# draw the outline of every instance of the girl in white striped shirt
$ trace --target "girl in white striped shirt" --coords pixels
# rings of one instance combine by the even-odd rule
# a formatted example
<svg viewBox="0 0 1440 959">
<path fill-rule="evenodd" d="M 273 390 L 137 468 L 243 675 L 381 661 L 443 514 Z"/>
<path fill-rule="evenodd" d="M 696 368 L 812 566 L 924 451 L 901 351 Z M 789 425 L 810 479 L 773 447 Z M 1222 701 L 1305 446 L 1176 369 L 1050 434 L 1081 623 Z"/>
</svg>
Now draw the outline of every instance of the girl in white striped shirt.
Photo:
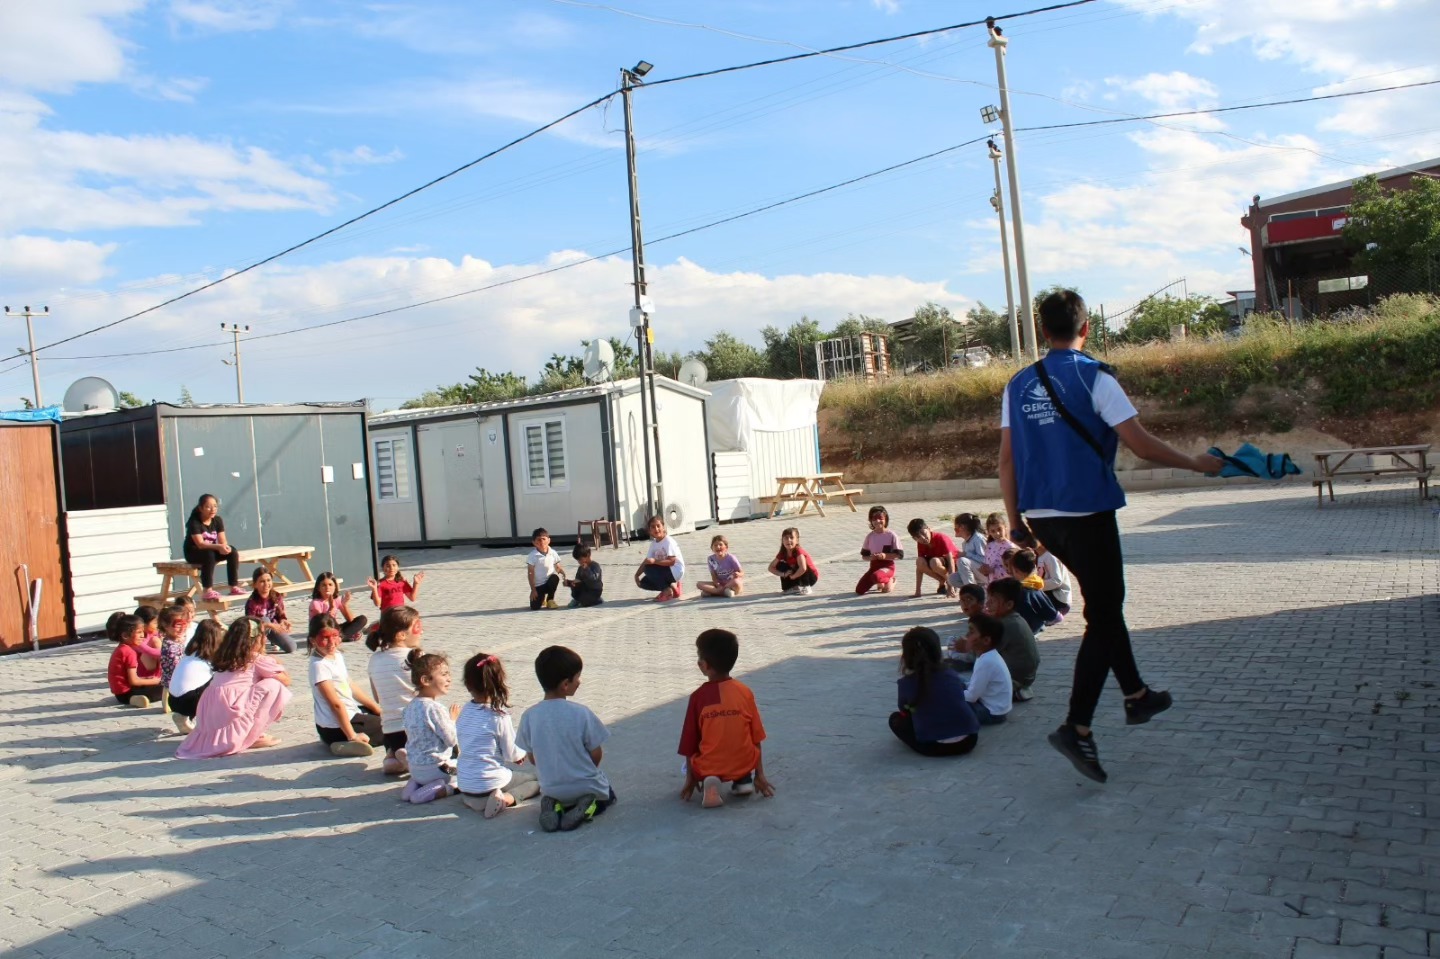
<svg viewBox="0 0 1440 959">
<path fill-rule="evenodd" d="M 491 818 L 540 792 L 537 777 L 532 770 L 511 768 L 510 764 L 519 765 L 526 757 L 515 745 L 515 728 L 508 710 L 509 693 L 504 668 L 497 656 L 478 652 L 464 665 L 463 680 L 473 700 L 462 708 L 456 724 L 460 750 L 458 782 L 464 805 Z"/>
</svg>

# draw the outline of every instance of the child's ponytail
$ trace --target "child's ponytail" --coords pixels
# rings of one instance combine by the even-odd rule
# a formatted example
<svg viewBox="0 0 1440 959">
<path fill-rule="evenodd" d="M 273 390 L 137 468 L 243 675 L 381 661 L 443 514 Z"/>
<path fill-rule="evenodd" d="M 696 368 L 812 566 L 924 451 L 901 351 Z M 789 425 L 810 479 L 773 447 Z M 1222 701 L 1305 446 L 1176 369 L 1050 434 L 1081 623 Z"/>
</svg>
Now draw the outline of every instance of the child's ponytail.
<svg viewBox="0 0 1440 959">
<path fill-rule="evenodd" d="M 478 653 L 465 662 L 463 673 L 463 680 L 467 689 L 475 699 L 486 701 L 493 710 L 507 710 L 509 692 L 504 668 L 498 656 L 486 653 Z"/>
<path fill-rule="evenodd" d="M 375 631 L 366 640 L 366 645 L 373 652 L 393 647 L 401 634 L 411 630 L 420 617 L 418 611 L 408 606 L 393 606 L 382 613 Z"/>
</svg>

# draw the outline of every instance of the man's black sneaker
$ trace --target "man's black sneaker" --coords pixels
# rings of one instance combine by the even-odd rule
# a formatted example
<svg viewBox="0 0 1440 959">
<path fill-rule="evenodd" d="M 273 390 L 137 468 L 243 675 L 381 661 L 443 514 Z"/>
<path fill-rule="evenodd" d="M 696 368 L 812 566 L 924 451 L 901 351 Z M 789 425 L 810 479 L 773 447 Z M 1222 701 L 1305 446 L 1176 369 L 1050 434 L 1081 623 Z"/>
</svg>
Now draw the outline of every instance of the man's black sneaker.
<svg viewBox="0 0 1440 959">
<path fill-rule="evenodd" d="M 1099 763 L 1098 752 L 1093 735 L 1081 737 L 1071 725 L 1063 724 L 1047 737 L 1051 745 L 1069 760 L 1078 772 L 1095 781 L 1102 783 L 1107 781 L 1107 775 Z"/>
<path fill-rule="evenodd" d="M 599 797 L 592 794 L 587 794 L 580 797 L 574 805 L 561 813 L 559 821 L 559 830 L 564 831 L 572 831 L 584 823 L 592 820 L 596 812 Z"/>
<path fill-rule="evenodd" d="M 1169 691 L 1158 691 L 1148 688 L 1140 698 L 1124 700 L 1124 707 L 1127 725 L 1136 725 L 1146 723 L 1154 716 L 1170 708 L 1174 702 Z"/>
<path fill-rule="evenodd" d="M 541 796 L 540 803 L 539 823 L 543 832 L 556 832 L 560 828 L 563 805 L 548 796 Z"/>
</svg>

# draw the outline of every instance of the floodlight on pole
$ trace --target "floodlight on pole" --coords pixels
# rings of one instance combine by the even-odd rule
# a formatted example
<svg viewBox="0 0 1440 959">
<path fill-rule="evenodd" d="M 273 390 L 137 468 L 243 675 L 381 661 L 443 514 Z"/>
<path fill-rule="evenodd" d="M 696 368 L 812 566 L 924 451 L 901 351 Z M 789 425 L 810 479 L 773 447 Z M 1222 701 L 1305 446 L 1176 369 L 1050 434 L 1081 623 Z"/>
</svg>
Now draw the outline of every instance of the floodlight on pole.
<svg viewBox="0 0 1440 959">
<path fill-rule="evenodd" d="M 1031 359 L 1039 359 L 1029 281 L 1026 265 L 1023 220 L 1014 135 L 1014 125 L 1006 69 L 1006 52 L 1009 41 L 992 17 L 986 21 L 990 36 L 988 44 L 995 52 L 999 97 L 999 118 L 1001 122 L 1009 177 L 1010 206 L 1014 232 L 1016 269 L 1020 298 L 1020 305 L 1025 321 L 1021 324 L 1025 347 Z"/>
<path fill-rule="evenodd" d="M 1012 281 L 1011 262 L 1001 183 L 1000 166 L 1001 152 L 993 140 L 987 142 L 988 155 L 994 165 L 995 189 L 990 198 L 991 206 L 998 214 L 1007 301 L 1007 316 L 1011 342 L 1012 357 L 1018 360 L 1021 352 L 1021 342 Z"/>
</svg>

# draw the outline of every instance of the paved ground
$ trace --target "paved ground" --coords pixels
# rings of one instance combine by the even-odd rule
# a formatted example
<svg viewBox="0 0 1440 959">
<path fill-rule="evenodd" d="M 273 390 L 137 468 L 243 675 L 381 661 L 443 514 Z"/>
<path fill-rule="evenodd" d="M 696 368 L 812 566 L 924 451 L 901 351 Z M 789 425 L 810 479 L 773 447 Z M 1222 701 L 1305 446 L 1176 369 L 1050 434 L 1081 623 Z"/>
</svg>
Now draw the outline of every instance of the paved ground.
<svg viewBox="0 0 1440 959">
<path fill-rule="evenodd" d="M 7 956 L 136 957 L 670 956 L 1289 957 L 1440 957 L 1440 648 L 1440 519 L 1401 486 L 1348 487 L 1321 512 L 1307 486 L 1138 495 L 1124 514 L 1135 638 L 1147 678 L 1176 692 L 1178 708 L 1145 728 L 1123 726 L 1118 691 L 1109 689 L 1096 725 L 1109 785 L 1079 779 L 1043 739 L 1061 717 L 1079 626 L 1046 632 L 1037 698 L 962 760 L 928 760 L 907 753 L 888 733 L 899 634 L 916 623 L 954 632 L 954 609 L 938 598 L 852 597 L 864 519 L 847 513 L 799 521 L 804 542 L 824 567 L 820 594 L 807 599 L 764 596 L 661 607 L 640 602 L 626 580 L 641 547 L 604 555 L 612 598 L 602 610 L 533 614 L 515 609 L 525 597 L 519 552 L 467 549 L 406 553 L 405 567 L 431 571 L 422 594 L 427 646 L 459 658 L 485 648 L 506 658 L 521 706 L 538 698 L 529 662 L 541 646 L 562 641 L 587 659 L 581 696 L 613 730 L 604 761 L 622 802 L 595 824 L 572 834 L 540 834 L 532 807 L 488 822 L 452 800 L 412 808 L 371 761 L 330 759 L 315 743 L 304 689 L 279 728 L 281 748 L 201 764 L 176 761 L 160 716 L 107 705 L 104 644 L 1 659 L 0 946 Z M 739 673 L 755 690 L 771 734 L 765 757 L 779 795 L 710 811 L 679 803 L 678 727 L 695 672 L 692 638 L 710 624 L 733 627 L 743 639 Z M 727 527 L 734 550 L 759 575 L 785 522 Z M 898 505 L 896 521 L 993 507 L 980 501 Z M 680 538 L 690 560 L 702 558 L 708 535 Z M 366 651 L 346 649 L 352 672 L 364 675 Z"/>
</svg>

